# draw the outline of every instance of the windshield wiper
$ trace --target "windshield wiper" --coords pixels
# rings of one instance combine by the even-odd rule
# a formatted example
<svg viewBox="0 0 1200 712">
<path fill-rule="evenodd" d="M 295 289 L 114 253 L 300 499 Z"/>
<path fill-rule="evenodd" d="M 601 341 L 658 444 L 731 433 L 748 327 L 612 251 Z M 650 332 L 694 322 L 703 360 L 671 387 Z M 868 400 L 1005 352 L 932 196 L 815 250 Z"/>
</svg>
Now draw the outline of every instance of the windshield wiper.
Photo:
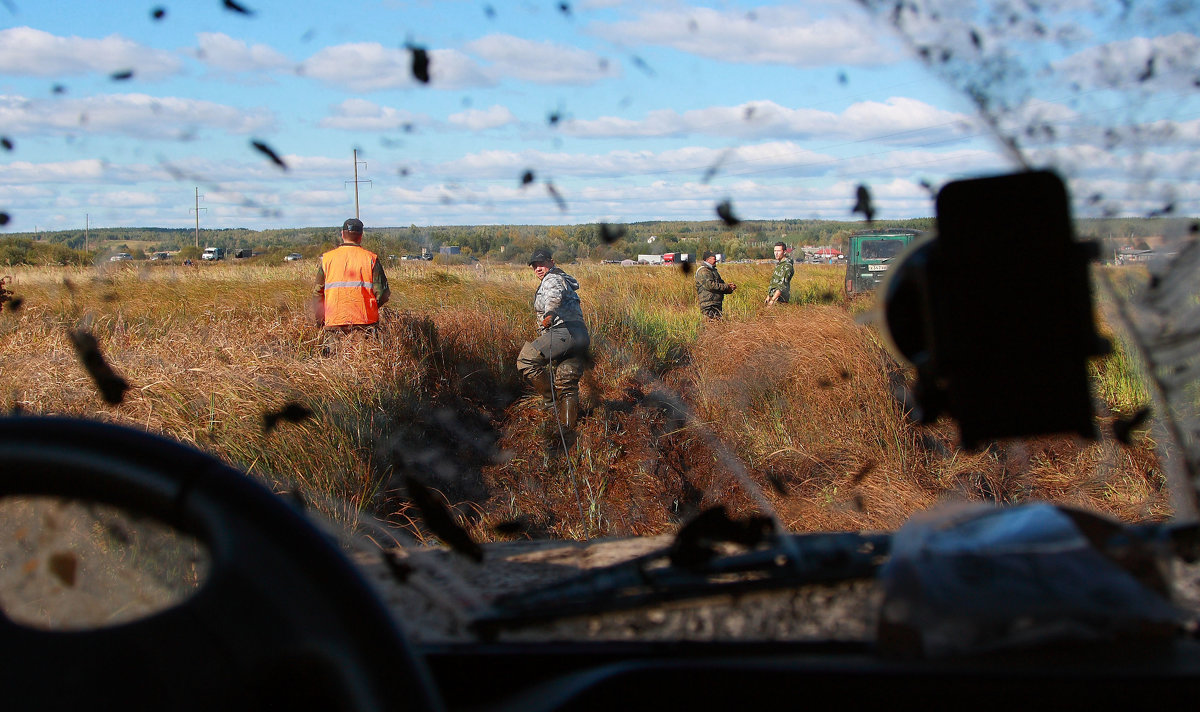
<svg viewBox="0 0 1200 712">
<path fill-rule="evenodd" d="M 542 587 L 498 596 L 489 610 L 472 621 L 473 628 L 484 635 L 506 628 L 516 628 L 556 619 L 632 609 L 672 601 L 829 583 L 872 577 L 890 552 L 891 534 L 826 533 L 791 535 L 771 535 L 763 545 L 750 550 L 687 564 L 679 563 L 679 542 L 625 562 L 592 570 Z"/>
</svg>

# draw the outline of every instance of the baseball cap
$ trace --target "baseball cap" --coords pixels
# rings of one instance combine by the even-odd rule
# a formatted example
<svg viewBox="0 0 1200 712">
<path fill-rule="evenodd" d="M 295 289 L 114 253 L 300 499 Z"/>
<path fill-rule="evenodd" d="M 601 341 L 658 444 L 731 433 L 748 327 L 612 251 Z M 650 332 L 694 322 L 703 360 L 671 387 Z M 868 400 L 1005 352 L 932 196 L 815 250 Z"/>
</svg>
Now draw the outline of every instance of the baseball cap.
<svg viewBox="0 0 1200 712">
<path fill-rule="evenodd" d="M 363 233 L 363 223 L 358 218 L 349 218 L 343 223 L 342 230 L 347 232 L 356 233 Z"/>
<path fill-rule="evenodd" d="M 529 265 L 533 265 L 546 262 L 552 261 L 552 256 L 549 250 L 543 248 L 539 248 L 532 253 L 529 260 Z"/>
<path fill-rule="evenodd" d="M 714 256 L 714 253 L 710 251 L 705 251 L 702 256 L 702 260 L 706 260 Z"/>
</svg>

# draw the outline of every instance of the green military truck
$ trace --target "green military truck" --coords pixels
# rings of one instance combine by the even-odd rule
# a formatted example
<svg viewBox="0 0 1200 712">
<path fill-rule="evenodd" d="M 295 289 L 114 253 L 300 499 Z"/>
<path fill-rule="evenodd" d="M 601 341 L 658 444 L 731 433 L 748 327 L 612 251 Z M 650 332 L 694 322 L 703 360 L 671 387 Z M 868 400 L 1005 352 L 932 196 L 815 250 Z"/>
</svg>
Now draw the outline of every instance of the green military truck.
<svg viewBox="0 0 1200 712">
<path fill-rule="evenodd" d="M 873 291 L 883 280 L 893 260 L 902 253 L 909 244 L 921 234 L 918 230 L 895 229 L 893 230 L 876 230 L 860 232 L 850 237 L 846 255 L 847 265 L 845 284 L 846 292 L 850 294 Z"/>
</svg>

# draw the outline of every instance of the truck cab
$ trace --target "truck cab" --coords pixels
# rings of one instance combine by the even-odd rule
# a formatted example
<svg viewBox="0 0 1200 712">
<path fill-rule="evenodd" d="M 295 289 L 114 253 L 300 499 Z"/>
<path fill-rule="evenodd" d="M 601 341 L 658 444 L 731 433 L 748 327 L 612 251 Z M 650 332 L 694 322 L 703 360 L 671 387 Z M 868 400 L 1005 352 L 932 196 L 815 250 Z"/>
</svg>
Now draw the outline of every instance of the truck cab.
<svg viewBox="0 0 1200 712">
<path fill-rule="evenodd" d="M 847 294 L 851 294 L 873 291 L 883 280 L 893 260 L 903 252 L 911 242 L 922 233 L 915 230 L 898 229 L 894 230 L 879 230 L 860 232 L 850 237 L 846 255 L 847 263 L 845 286 Z"/>
</svg>

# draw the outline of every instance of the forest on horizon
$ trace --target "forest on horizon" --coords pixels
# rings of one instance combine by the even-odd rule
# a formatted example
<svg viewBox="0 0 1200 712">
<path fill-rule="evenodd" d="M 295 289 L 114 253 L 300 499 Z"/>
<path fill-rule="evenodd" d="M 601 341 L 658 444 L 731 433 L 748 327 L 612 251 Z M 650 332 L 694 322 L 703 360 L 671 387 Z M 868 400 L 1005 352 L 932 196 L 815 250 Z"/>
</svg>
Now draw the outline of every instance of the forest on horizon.
<svg viewBox="0 0 1200 712">
<path fill-rule="evenodd" d="M 843 250 L 850 235 L 865 229 L 913 229 L 926 232 L 934 227 L 934 217 L 903 220 L 849 221 L 799 219 L 742 221 L 732 226 L 720 221 L 649 221 L 633 223 L 558 225 L 494 225 L 367 227 L 364 244 L 388 255 L 419 254 L 424 247 L 436 253 L 441 246 L 458 246 L 463 260 L 474 258 L 522 263 L 537 246 L 552 245 L 558 261 L 621 259 L 649 253 L 714 251 L 732 259 L 770 257 L 773 243 L 780 240 L 794 246 L 831 246 Z M 231 250 L 248 249 L 269 253 L 295 251 L 311 258 L 338 241 L 339 226 L 318 227 L 254 230 L 243 228 L 205 229 L 145 227 L 97 228 L 35 233 L 11 233 L 0 237 L 0 264 L 37 263 L 84 263 L 109 254 L 129 251 L 137 259 L 156 251 L 179 252 L 182 257 L 196 257 L 204 247 L 213 246 Z M 1119 247 L 1149 248 L 1166 237 L 1190 233 L 1198 223 L 1194 218 L 1109 218 L 1076 220 L 1076 234 L 1080 240 L 1101 240 L 1109 253 Z"/>
</svg>

